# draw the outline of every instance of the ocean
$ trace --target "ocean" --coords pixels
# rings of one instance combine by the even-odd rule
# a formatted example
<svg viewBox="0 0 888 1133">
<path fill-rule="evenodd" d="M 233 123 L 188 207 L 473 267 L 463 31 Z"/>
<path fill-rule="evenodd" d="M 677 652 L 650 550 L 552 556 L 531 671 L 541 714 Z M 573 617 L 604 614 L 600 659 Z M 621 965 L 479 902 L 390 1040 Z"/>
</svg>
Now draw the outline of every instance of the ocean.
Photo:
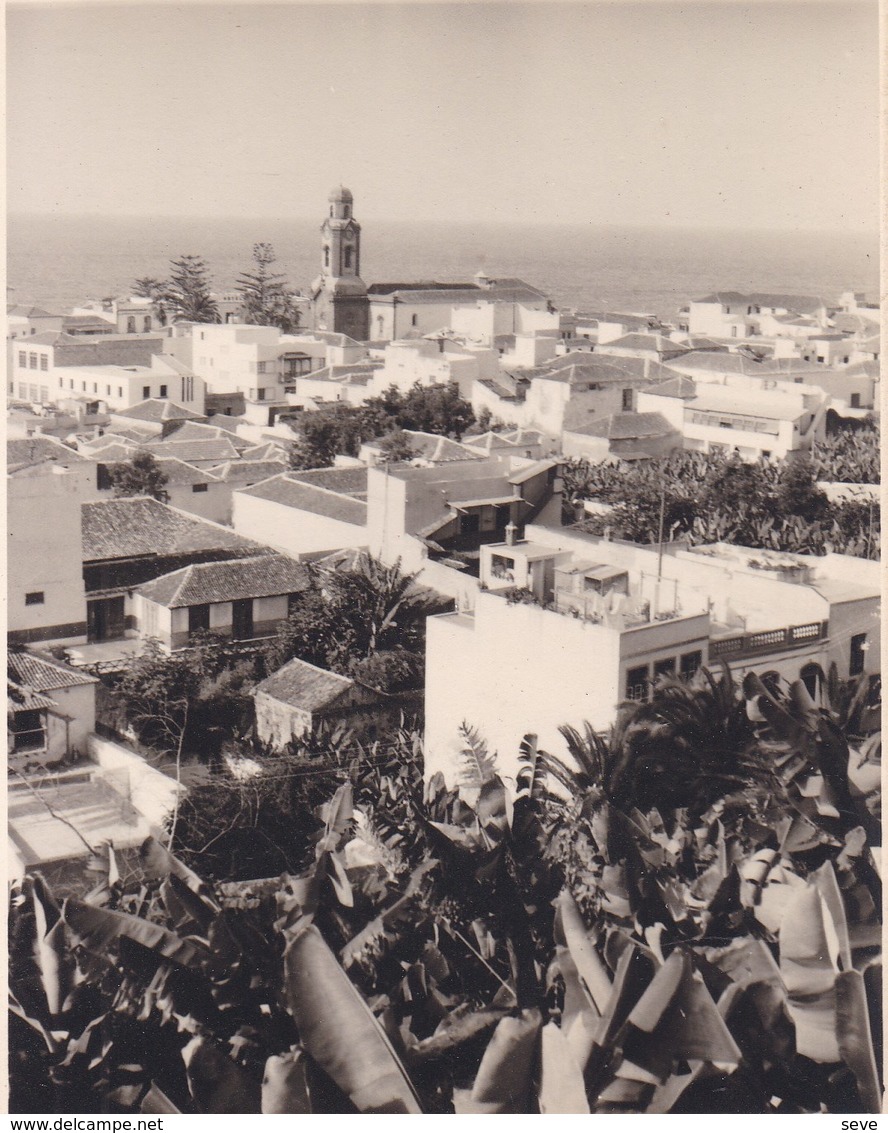
<svg viewBox="0 0 888 1133">
<path fill-rule="evenodd" d="M 361 274 L 367 283 L 435 279 L 444 281 L 469 279 L 482 265 L 489 276 L 517 276 L 545 291 L 557 306 L 651 312 L 670 320 L 687 300 L 715 289 L 820 295 L 830 302 L 845 290 L 864 291 L 873 302 L 878 300 L 878 236 L 863 233 L 723 231 L 574 226 L 522 226 L 363 221 Z M 239 273 L 250 268 L 253 243 L 265 240 L 274 246 L 279 266 L 292 285 L 305 291 L 320 268 L 320 219 L 205 219 L 11 215 L 8 220 L 7 301 L 64 312 L 88 299 L 127 293 L 135 277 L 167 275 L 170 259 L 183 253 L 200 255 L 207 261 L 215 290 L 232 287 Z"/>
</svg>

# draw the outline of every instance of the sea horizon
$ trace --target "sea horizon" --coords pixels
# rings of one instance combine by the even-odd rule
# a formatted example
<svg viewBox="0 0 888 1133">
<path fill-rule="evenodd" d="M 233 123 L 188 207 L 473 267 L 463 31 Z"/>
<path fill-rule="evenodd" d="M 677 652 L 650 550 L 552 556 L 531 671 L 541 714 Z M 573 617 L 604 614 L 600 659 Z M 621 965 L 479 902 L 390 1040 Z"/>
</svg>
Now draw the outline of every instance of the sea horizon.
<svg viewBox="0 0 888 1133">
<path fill-rule="evenodd" d="M 382 220 L 358 217 L 362 225 L 362 276 L 366 282 L 469 279 L 482 267 L 493 275 L 519 277 L 546 292 L 557 306 L 599 309 L 603 307 L 649 311 L 670 320 L 689 298 L 716 289 L 815 294 L 833 302 L 843 290 L 863 291 L 874 298 L 879 294 L 878 233 L 863 230 L 737 229 L 551 222 Z M 29 213 L 18 211 L 7 216 L 7 263 L 8 301 L 64 309 L 107 295 L 126 293 L 138 276 L 164 277 L 172 259 L 181 254 L 197 254 L 206 259 L 215 290 L 231 289 L 240 273 L 250 270 L 252 245 L 263 240 L 275 246 L 279 269 L 294 287 L 305 291 L 319 270 L 321 217 L 106 215 L 91 213 Z"/>
</svg>

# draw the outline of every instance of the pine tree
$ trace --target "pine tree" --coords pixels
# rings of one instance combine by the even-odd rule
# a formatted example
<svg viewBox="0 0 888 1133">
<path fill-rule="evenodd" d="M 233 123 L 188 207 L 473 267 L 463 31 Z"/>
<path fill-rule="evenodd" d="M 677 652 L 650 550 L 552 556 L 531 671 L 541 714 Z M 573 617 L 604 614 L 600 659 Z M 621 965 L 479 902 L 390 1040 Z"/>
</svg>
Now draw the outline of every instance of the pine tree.
<svg viewBox="0 0 888 1133">
<path fill-rule="evenodd" d="M 210 291 L 210 282 L 206 263 L 202 258 L 192 255 L 181 255 L 178 259 L 171 261 L 172 272 L 163 292 L 163 300 L 169 307 L 175 319 L 186 320 L 192 322 L 220 322 L 219 313 Z"/>
<path fill-rule="evenodd" d="M 277 261 L 272 245 L 268 243 L 256 243 L 253 248 L 254 271 L 244 273 L 238 277 L 236 288 L 243 298 L 246 321 L 252 324 L 279 327 L 285 334 L 295 330 L 299 324 L 299 313 L 293 302 L 292 294 L 283 274 L 271 272 L 271 267 Z"/>
<path fill-rule="evenodd" d="M 132 296 L 151 299 L 154 312 L 160 325 L 164 326 L 167 322 L 167 312 L 164 297 L 169 284 L 154 277 L 140 277 L 132 282 Z"/>
</svg>

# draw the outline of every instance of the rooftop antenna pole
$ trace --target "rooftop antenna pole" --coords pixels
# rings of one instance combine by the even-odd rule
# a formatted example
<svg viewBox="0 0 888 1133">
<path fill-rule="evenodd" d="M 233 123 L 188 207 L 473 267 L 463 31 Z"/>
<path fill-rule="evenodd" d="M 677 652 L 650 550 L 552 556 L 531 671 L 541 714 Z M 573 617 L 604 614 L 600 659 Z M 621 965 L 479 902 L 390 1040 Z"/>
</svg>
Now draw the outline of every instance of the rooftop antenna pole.
<svg viewBox="0 0 888 1133">
<path fill-rule="evenodd" d="M 662 575 L 662 568 L 664 544 L 665 492 L 665 482 L 661 482 L 658 541 L 659 545 L 658 556 L 657 577 L 655 591 L 655 607 L 654 612 L 655 616 L 659 614 L 660 610 L 660 590 Z"/>
</svg>

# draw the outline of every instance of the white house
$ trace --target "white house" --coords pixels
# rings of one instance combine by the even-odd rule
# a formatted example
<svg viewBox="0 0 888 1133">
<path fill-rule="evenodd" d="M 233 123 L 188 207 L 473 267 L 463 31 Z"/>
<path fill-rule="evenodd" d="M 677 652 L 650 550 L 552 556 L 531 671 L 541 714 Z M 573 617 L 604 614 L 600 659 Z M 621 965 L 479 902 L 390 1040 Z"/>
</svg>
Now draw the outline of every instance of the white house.
<svg viewBox="0 0 888 1133">
<path fill-rule="evenodd" d="M 815 697 L 820 694 L 818 673 L 834 663 L 842 679 L 879 672 L 880 610 L 879 564 L 842 555 L 800 556 L 718 544 L 693 548 L 671 545 L 661 557 L 656 547 L 617 543 L 574 532 L 532 525 L 525 538 L 482 547 L 481 583 L 473 611 L 430 617 L 427 632 L 426 685 L 426 776 L 440 769 L 451 783 L 455 779 L 463 720 L 478 730 L 499 757 L 506 774 L 514 774 L 519 744 L 524 733 L 536 733 L 542 747 L 563 752 L 558 726 L 589 721 L 597 730 L 610 727 L 623 700 L 647 697 L 651 682 L 661 675 L 690 677 L 700 666 L 726 660 L 737 678 L 750 670 L 774 669 L 788 680 L 802 679 Z M 516 587 L 526 600 L 514 600 Z"/>
</svg>

